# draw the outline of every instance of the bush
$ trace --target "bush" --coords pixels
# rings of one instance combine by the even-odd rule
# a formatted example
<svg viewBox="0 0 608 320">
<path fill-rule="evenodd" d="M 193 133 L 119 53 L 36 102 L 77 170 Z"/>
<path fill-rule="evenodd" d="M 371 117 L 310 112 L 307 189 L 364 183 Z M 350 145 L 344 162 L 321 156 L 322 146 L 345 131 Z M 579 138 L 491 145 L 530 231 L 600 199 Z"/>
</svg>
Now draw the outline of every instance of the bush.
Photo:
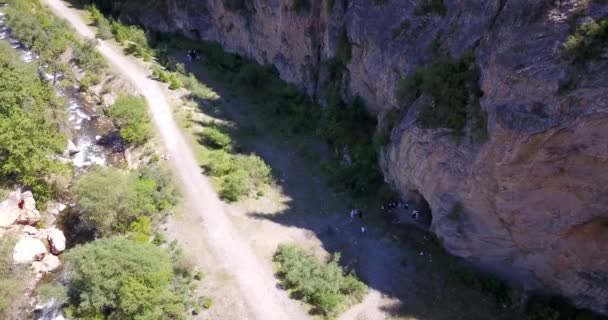
<svg viewBox="0 0 608 320">
<path fill-rule="evenodd" d="M 59 132 L 58 128 L 64 128 L 67 120 L 63 102 L 57 97 L 53 88 L 39 77 L 37 70 L 33 65 L 23 63 L 7 43 L 0 43 L 0 101 L 0 116 L 1 120 L 0 131 L 0 179 L 7 184 L 17 184 L 23 186 L 30 186 L 39 204 L 42 205 L 56 191 L 51 182 L 53 176 L 59 176 L 68 172 L 67 166 L 58 161 L 56 156 L 64 150 L 66 143 L 65 136 Z"/>
<path fill-rule="evenodd" d="M 474 125 L 481 126 L 485 125 L 478 99 L 484 94 L 479 87 L 479 70 L 475 63 L 475 55 L 471 52 L 466 52 L 458 59 L 444 58 L 424 68 L 417 68 L 413 74 L 400 82 L 396 91 L 396 96 L 401 105 L 409 105 L 420 96 L 424 95 L 432 98 L 433 102 L 426 105 L 420 110 L 419 119 L 420 125 L 425 128 L 449 128 L 461 133 L 468 122 Z"/>
<path fill-rule="evenodd" d="M 233 156 L 224 150 L 211 150 L 208 154 L 207 161 L 203 165 L 207 173 L 213 176 L 220 177 L 228 174 L 235 169 L 233 160 Z"/>
<path fill-rule="evenodd" d="M 608 18 L 605 18 L 597 22 L 589 16 L 581 25 L 577 27 L 574 33 L 570 35 L 564 43 L 563 48 L 566 55 L 572 57 L 577 61 L 581 61 L 598 58 L 601 54 L 603 48 L 605 48 L 608 43 Z"/>
<path fill-rule="evenodd" d="M 92 39 L 87 39 L 81 43 L 75 43 L 73 51 L 73 58 L 75 63 L 86 72 L 97 75 L 97 76 L 107 68 L 107 64 L 99 52 L 96 51 L 96 41 Z"/>
<path fill-rule="evenodd" d="M 113 121 L 120 130 L 121 137 L 126 143 L 136 145 L 141 144 L 148 140 L 152 135 L 152 129 L 150 117 L 147 110 L 147 104 L 143 97 L 120 95 L 116 100 L 116 102 L 109 108 L 109 114 Z"/>
<path fill-rule="evenodd" d="M 168 254 L 159 248 L 149 244 L 135 242 L 119 237 L 104 239 L 100 239 L 84 245 L 76 247 L 66 254 L 67 263 L 71 293 L 70 301 L 73 306 L 74 316 L 79 318 L 96 319 L 186 319 L 186 312 L 185 303 L 172 287 L 172 281 L 174 277 L 173 264 Z"/>
<path fill-rule="evenodd" d="M 333 316 L 347 296 L 356 301 L 361 301 L 367 290 L 367 286 L 351 275 L 345 275 L 338 263 L 340 255 L 336 253 L 329 262 L 324 263 L 305 251 L 293 245 L 280 245 L 273 259 L 278 265 L 279 276 L 283 284 L 292 291 L 293 295 L 313 306 L 316 311 L 326 316 Z"/>
<path fill-rule="evenodd" d="M 222 180 L 220 190 L 220 196 L 224 199 L 230 202 L 238 201 L 242 196 L 248 195 L 250 190 L 249 185 L 249 177 L 247 171 L 240 169 L 236 169 L 225 176 Z"/>
<path fill-rule="evenodd" d="M 213 125 L 204 128 L 201 134 L 201 138 L 203 143 L 212 148 L 217 149 L 221 149 L 230 150 L 233 144 L 232 139 L 227 133 L 223 132 L 218 126 Z"/>
<path fill-rule="evenodd" d="M 46 283 L 39 287 L 38 292 L 42 303 L 47 303 L 53 301 L 60 306 L 67 304 L 69 300 L 68 294 L 68 290 L 65 286 L 60 283 L 52 282 L 54 283 Z"/>
<path fill-rule="evenodd" d="M 154 168 L 144 168 L 138 175 L 110 168 L 95 167 L 76 181 L 72 189 L 78 207 L 81 211 L 81 219 L 87 226 L 95 231 L 97 235 L 103 236 L 130 231 L 151 236 L 150 219 L 160 219 L 159 213 L 171 207 L 176 201 L 176 194 L 175 189 L 169 178 Z"/>
<path fill-rule="evenodd" d="M 234 157 L 234 167 L 237 168 L 242 169 L 247 172 L 250 181 L 254 186 L 259 187 L 272 183 L 272 176 L 271 169 L 265 161 L 258 156 L 254 154 L 249 155 L 238 155 Z"/>
</svg>

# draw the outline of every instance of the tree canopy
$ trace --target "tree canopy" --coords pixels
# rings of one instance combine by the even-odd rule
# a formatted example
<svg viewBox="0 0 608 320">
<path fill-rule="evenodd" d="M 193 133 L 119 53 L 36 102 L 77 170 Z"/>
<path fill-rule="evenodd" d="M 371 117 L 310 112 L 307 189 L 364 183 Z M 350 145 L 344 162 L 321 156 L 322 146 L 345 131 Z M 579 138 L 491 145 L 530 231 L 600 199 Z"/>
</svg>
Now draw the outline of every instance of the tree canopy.
<svg viewBox="0 0 608 320">
<path fill-rule="evenodd" d="M 175 204 L 176 192 L 169 177 L 157 168 L 146 168 L 139 172 L 127 172 L 111 168 L 95 167 L 76 181 L 72 190 L 75 195 L 77 205 L 82 212 L 80 217 L 90 228 L 95 230 L 98 236 L 103 236 L 130 231 L 139 231 L 129 229 L 140 217 L 159 218 L 158 213 L 162 212 Z"/>
<path fill-rule="evenodd" d="M 65 112 L 61 100 L 57 98 L 53 88 L 39 78 L 36 69 L 32 66 L 21 62 L 8 45 L 1 42 L 0 47 L 0 179 L 13 183 L 31 186 L 38 199 L 49 197 L 51 190 L 49 180 L 53 174 L 64 172 L 67 168 L 53 157 L 64 149 L 66 140 L 59 130 L 65 122 Z"/>
<path fill-rule="evenodd" d="M 150 117 L 147 111 L 147 105 L 143 97 L 125 95 L 121 95 L 117 99 L 113 106 L 110 108 L 109 113 L 114 122 L 120 129 L 120 135 L 128 144 L 140 144 L 149 139 L 152 135 L 152 130 Z"/>
<path fill-rule="evenodd" d="M 67 311 L 78 318 L 91 319 L 142 319 L 151 320 L 160 319 L 185 319 L 185 307 L 182 300 L 172 287 L 172 281 L 174 277 L 173 264 L 167 252 L 151 244 L 132 241 L 121 237 L 113 238 L 99 239 L 87 244 L 76 247 L 66 254 L 71 292 L 71 308 Z"/>
</svg>

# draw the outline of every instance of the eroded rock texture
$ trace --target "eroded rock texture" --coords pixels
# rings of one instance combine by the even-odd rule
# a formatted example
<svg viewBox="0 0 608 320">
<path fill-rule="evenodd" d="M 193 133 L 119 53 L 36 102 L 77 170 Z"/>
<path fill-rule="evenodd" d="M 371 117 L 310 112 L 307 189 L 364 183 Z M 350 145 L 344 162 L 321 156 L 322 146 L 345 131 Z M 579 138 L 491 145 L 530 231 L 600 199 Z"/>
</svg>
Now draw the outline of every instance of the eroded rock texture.
<svg viewBox="0 0 608 320">
<path fill-rule="evenodd" d="M 605 50 L 592 61 L 574 63 L 562 55 L 562 45 L 575 26 L 588 17 L 600 19 L 608 15 L 608 5 L 594 0 L 527 1 L 523 0 L 444 0 L 447 14 L 421 13 L 419 0 L 335 0 L 331 9 L 326 1 L 310 1 L 309 7 L 295 9 L 296 0 L 250 0 L 246 11 L 226 11 L 222 0 L 165 0 L 143 8 L 136 3 L 126 3 L 122 9 L 123 15 L 163 31 L 178 31 L 207 40 L 219 41 L 226 50 L 247 55 L 264 64 L 273 64 L 285 80 L 296 83 L 314 97 L 323 96 L 324 62 L 335 54 L 339 34 L 344 26 L 352 47 L 352 58 L 348 65 L 345 97 L 360 95 L 366 99 L 372 112 L 382 119 L 389 110 L 399 108 L 393 93 L 399 79 L 413 71 L 415 66 L 428 64 L 437 55 L 457 56 L 465 50 L 474 49 L 481 72 L 482 108 L 488 115 L 488 140 L 482 143 L 466 138 L 457 138 L 448 130 L 423 130 L 416 125 L 416 103 L 403 114 L 380 158 L 386 179 L 403 194 L 416 190 L 428 201 L 433 213 L 432 229 L 451 252 L 520 276 L 522 283 L 534 278 L 542 284 L 574 299 L 580 305 L 608 314 L 608 55 Z M 458 201 L 465 209 L 456 217 L 448 218 L 449 213 Z"/>
</svg>

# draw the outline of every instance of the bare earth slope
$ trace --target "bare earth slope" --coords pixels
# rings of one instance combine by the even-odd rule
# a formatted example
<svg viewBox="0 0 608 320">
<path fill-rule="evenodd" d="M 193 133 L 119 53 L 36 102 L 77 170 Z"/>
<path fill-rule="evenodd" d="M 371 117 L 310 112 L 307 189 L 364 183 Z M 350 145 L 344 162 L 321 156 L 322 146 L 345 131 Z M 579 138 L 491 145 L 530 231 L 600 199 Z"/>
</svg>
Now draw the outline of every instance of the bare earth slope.
<svg viewBox="0 0 608 320">
<path fill-rule="evenodd" d="M 286 293 L 276 287 L 276 281 L 270 269 L 259 261 L 247 241 L 240 235 L 224 213 L 221 201 L 213 190 L 208 180 L 200 173 L 200 169 L 191 150 L 173 118 L 171 109 L 163 92 L 156 82 L 150 79 L 147 71 L 138 67 L 118 50 L 101 41 L 98 49 L 112 66 L 130 79 L 143 94 L 148 102 L 155 125 L 171 156 L 175 172 L 183 184 L 188 209 L 198 213 L 204 218 L 207 228 L 204 232 L 215 256 L 226 269 L 231 270 L 241 289 L 248 305 L 255 317 L 262 320 L 308 319 L 298 304 L 290 300 Z M 60 0 L 44 0 L 43 2 L 56 14 L 65 19 L 84 37 L 94 37 L 94 33 L 74 10 L 69 8 Z"/>
</svg>

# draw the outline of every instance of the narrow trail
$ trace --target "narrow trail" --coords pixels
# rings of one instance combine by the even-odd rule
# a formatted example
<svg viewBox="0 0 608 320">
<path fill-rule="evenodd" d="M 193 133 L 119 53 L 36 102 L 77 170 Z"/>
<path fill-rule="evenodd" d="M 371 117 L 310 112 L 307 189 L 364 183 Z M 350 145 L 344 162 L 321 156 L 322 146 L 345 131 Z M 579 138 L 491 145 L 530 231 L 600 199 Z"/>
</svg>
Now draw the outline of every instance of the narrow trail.
<svg viewBox="0 0 608 320">
<path fill-rule="evenodd" d="M 157 83 L 149 78 L 149 72 L 138 66 L 131 58 L 127 57 L 118 49 L 101 40 L 97 48 L 112 67 L 132 82 L 147 100 L 157 130 L 172 158 L 171 162 L 175 173 L 183 185 L 188 210 L 193 214 L 200 215 L 205 221 L 206 229 L 200 232 L 204 232 L 215 257 L 226 269 L 231 271 L 241 290 L 248 306 L 257 319 L 264 320 L 309 319 L 300 306 L 289 298 L 286 292 L 278 289 L 271 268 L 260 261 L 247 241 L 230 221 L 223 209 L 222 203 L 213 189 L 208 179 L 203 175 L 193 153 L 175 121 L 167 98 Z M 56 15 L 66 19 L 82 37 L 94 38 L 94 31 L 87 26 L 76 10 L 68 7 L 61 0 L 42 0 Z"/>
</svg>

